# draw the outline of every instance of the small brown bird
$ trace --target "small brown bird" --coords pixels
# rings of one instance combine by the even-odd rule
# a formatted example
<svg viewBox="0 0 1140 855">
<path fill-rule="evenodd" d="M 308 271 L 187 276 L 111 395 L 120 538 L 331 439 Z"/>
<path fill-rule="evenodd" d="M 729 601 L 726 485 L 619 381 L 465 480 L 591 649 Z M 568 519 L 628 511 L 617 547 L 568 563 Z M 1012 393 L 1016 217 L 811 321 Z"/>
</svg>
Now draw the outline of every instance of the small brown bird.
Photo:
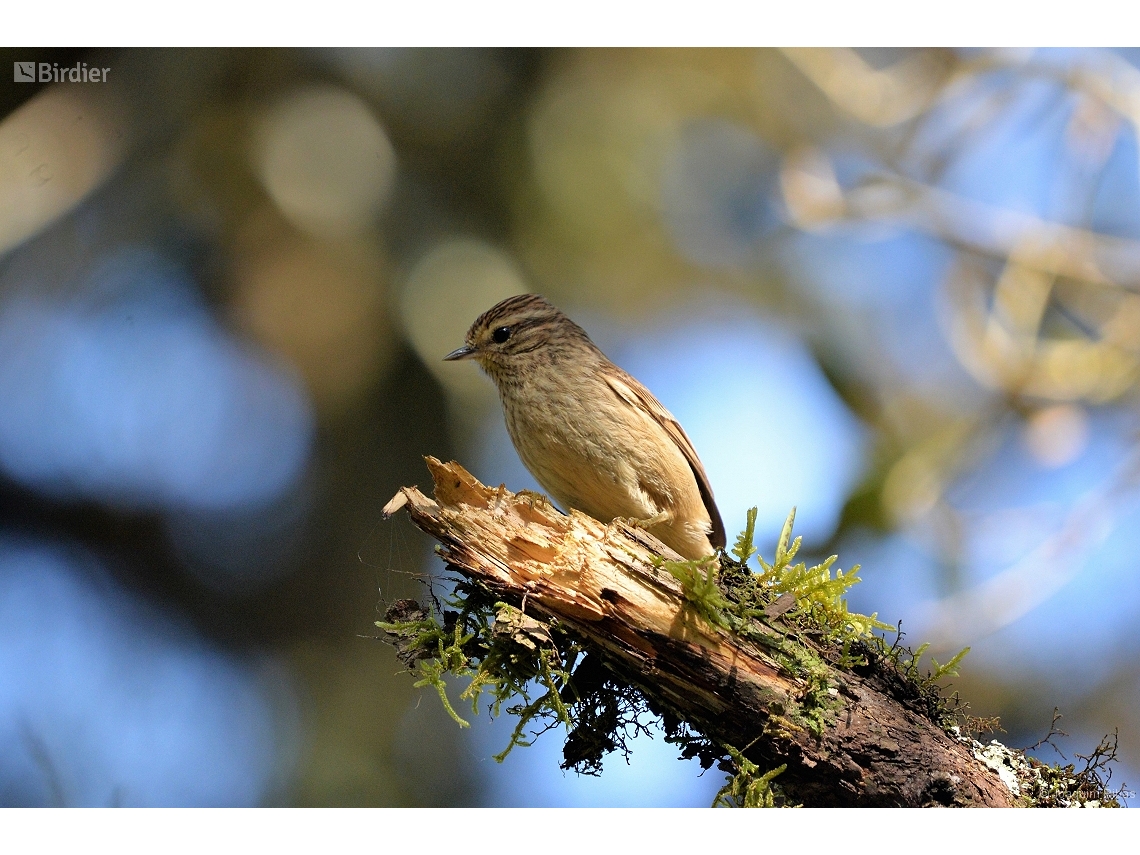
<svg viewBox="0 0 1140 855">
<path fill-rule="evenodd" d="M 711 555 L 725 544 L 725 531 L 704 468 L 681 425 L 643 385 L 611 362 L 593 343 L 583 329 L 539 295 L 520 295 L 504 300 L 482 314 L 469 328 L 464 345 L 446 356 L 446 360 L 475 358 L 498 387 L 510 436 L 523 463 L 550 495 L 565 508 L 574 508 L 606 523 L 617 517 L 635 520 L 682 556 L 693 559 Z"/>
</svg>

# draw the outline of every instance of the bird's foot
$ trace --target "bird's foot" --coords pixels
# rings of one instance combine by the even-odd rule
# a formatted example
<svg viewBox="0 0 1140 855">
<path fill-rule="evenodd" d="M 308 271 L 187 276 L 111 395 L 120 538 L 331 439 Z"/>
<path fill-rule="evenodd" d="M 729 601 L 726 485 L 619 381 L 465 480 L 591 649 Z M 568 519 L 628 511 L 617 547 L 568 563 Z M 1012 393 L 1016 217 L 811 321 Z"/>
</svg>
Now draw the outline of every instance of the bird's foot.
<svg viewBox="0 0 1140 855">
<path fill-rule="evenodd" d="M 523 498 L 528 500 L 532 509 L 536 506 L 545 507 L 553 507 L 553 504 L 547 495 L 542 493 L 526 489 L 521 489 L 515 493 L 516 497 Z"/>
<path fill-rule="evenodd" d="M 649 529 L 660 524 L 668 522 L 672 520 L 672 514 L 668 512 L 664 511 L 651 517 L 643 519 L 633 518 L 617 518 L 634 528 Z"/>
</svg>

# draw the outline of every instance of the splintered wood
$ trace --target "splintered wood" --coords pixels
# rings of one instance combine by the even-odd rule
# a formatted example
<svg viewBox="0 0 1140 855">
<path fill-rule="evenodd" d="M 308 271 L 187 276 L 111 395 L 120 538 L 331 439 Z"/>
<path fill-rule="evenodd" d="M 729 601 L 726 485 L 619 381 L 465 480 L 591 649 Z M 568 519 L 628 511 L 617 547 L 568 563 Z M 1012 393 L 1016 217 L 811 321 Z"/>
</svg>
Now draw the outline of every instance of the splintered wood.
<svg viewBox="0 0 1140 855">
<path fill-rule="evenodd" d="M 680 583 L 667 571 L 654 566 L 654 557 L 680 558 L 650 534 L 618 520 L 608 526 L 575 511 L 564 516 L 541 495 L 484 486 L 458 464 L 425 458 L 435 483 L 434 500 L 415 487 L 402 488 L 384 509 L 386 517 L 406 507 L 415 525 L 439 541 L 442 560 L 534 617 L 556 620 L 598 652 L 617 675 L 633 683 L 656 703 L 721 743 L 753 748 L 748 755 L 789 765 L 780 782 L 804 804 L 865 805 L 1010 805 L 1013 797 L 999 778 L 971 755 L 969 751 L 924 718 L 850 673 L 835 674 L 845 707 L 820 737 L 794 724 L 782 715 L 794 706 L 806 688 L 760 646 L 708 622 L 684 597 Z"/>
</svg>

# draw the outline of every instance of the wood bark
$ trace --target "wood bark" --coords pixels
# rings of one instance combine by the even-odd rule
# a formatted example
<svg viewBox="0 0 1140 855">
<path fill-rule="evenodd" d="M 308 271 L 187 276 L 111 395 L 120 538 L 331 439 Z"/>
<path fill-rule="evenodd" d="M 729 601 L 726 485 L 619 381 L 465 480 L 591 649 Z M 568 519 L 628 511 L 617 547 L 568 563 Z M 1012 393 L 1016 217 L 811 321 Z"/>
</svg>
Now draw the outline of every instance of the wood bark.
<svg viewBox="0 0 1140 855">
<path fill-rule="evenodd" d="M 431 457 L 426 459 L 435 483 L 434 500 L 414 487 L 403 488 L 384 510 L 389 515 L 406 506 L 416 526 L 440 542 L 440 556 L 452 567 L 483 584 L 497 596 L 540 619 L 554 618 L 603 657 L 607 666 L 647 695 L 657 708 L 665 708 L 716 741 L 743 749 L 762 769 L 788 764 L 777 781 L 790 797 L 808 806 L 1011 806 L 1016 799 L 995 772 L 973 756 L 970 749 L 895 696 L 882 677 L 835 670 L 831 680 L 842 706 L 820 736 L 782 716 L 806 689 L 758 645 L 710 623 L 683 596 L 680 584 L 669 572 L 654 566 L 653 556 L 678 557 L 648 533 L 618 521 L 607 525 L 574 511 L 565 516 L 540 496 L 484 486 L 457 463 L 443 463 Z"/>
</svg>

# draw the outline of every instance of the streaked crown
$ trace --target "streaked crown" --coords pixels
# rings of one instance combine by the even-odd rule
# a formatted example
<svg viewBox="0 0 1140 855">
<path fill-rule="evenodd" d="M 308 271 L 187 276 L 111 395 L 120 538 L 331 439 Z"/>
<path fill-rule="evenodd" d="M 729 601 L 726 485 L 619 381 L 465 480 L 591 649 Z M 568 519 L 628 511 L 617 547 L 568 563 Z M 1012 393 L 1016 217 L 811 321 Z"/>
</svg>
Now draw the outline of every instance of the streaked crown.
<svg viewBox="0 0 1140 855">
<path fill-rule="evenodd" d="M 535 294 L 524 294 L 505 299 L 480 315 L 468 330 L 464 346 L 448 355 L 447 359 L 475 358 L 497 380 L 501 372 L 519 364 L 531 361 L 554 362 L 571 353 L 580 360 L 585 346 L 587 356 L 598 352 L 585 331 L 543 297 Z"/>
</svg>

